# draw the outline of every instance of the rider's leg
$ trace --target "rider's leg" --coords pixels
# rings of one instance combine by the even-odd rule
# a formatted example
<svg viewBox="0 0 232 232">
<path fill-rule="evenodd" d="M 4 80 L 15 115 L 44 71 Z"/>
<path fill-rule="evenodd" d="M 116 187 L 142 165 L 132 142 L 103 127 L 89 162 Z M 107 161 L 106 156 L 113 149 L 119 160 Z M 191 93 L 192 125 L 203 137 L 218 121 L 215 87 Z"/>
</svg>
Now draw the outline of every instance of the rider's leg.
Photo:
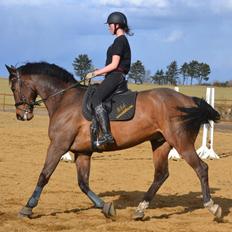
<svg viewBox="0 0 232 232">
<path fill-rule="evenodd" d="M 114 92 L 118 85 L 122 80 L 124 78 L 122 74 L 120 73 L 113 73 L 111 76 L 111 74 L 106 77 L 98 87 L 95 92 L 93 96 L 93 100 L 92 104 L 95 111 L 96 117 L 99 123 L 102 131 L 102 136 L 99 138 L 97 146 L 100 146 L 104 144 L 110 144 L 114 143 L 114 140 L 110 130 L 110 124 L 109 117 L 107 111 L 103 108 L 102 103 L 102 102 Z"/>
</svg>

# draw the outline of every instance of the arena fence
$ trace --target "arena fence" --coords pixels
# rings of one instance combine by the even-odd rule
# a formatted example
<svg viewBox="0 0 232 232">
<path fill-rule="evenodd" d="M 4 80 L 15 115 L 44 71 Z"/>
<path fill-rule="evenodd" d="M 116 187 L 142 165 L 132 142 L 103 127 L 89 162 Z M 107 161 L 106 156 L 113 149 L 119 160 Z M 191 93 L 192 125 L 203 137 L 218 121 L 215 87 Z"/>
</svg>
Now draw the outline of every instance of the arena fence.
<svg viewBox="0 0 232 232">
<path fill-rule="evenodd" d="M 14 103 L 15 105 L 14 99 L 12 94 L 2 93 L 0 93 L 0 111 L 9 112 L 14 112 L 15 110 L 15 108 Z M 216 108 L 221 105 L 232 105 L 232 100 L 220 99 L 215 99 L 215 104 Z M 47 114 L 47 111 L 45 106 L 44 105 L 44 104 L 39 105 L 41 106 L 36 106 L 34 110 L 34 113 L 37 114 Z"/>
<path fill-rule="evenodd" d="M 0 93 L 0 111 L 7 112 L 13 112 L 15 111 L 15 107 L 14 103 L 15 105 L 14 99 L 12 94 Z M 47 111 L 45 106 L 44 105 L 44 104 L 39 105 L 41 106 L 36 106 L 34 110 L 34 113 L 37 114 L 47 114 Z"/>
</svg>

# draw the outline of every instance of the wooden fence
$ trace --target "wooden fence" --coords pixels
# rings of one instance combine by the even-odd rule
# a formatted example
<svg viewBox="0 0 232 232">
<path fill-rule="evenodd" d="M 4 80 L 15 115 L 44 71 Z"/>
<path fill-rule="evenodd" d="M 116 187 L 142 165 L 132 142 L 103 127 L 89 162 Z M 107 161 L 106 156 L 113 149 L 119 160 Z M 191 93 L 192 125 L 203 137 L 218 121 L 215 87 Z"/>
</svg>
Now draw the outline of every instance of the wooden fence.
<svg viewBox="0 0 232 232">
<path fill-rule="evenodd" d="M 15 111 L 15 104 L 14 99 L 12 94 L 0 93 L 0 111 L 11 112 Z M 220 99 L 216 99 L 215 102 L 216 107 L 219 106 L 223 105 L 230 106 L 232 107 L 232 100 Z M 34 110 L 34 113 L 43 114 L 47 114 L 47 111 L 45 106 L 43 105 L 45 104 L 41 104 L 41 106 L 36 106 Z"/>
<path fill-rule="evenodd" d="M 14 99 L 12 94 L 0 93 L 0 111 L 7 112 L 14 112 L 15 110 L 15 104 Z M 41 114 L 47 114 L 47 111 L 45 106 L 44 105 L 44 104 L 39 105 L 41 106 L 36 106 L 34 110 L 34 113 Z"/>
</svg>

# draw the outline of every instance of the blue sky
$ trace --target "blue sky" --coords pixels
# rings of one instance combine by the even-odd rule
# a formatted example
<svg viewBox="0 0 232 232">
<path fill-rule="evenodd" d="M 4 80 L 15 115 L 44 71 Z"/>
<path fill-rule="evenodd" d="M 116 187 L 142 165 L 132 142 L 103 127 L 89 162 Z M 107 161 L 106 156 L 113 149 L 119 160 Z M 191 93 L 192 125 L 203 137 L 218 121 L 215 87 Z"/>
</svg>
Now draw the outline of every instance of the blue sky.
<svg viewBox="0 0 232 232">
<path fill-rule="evenodd" d="M 175 59 L 179 66 L 194 59 L 209 64 L 211 68 L 210 81 L 221 81 L 232 80 L 232 0 L 111 0 L 87 0 L 83 1 L 65 0 L 0 0 L 0 76 L 8 76 L 4 64 L 21 65 L 26 62 L 45 61 L 56 64 L 73 73 L 72 61 L 80 54 L 88 54 L 95 66 L 100 68 L 104 65 L 106 49 L 110 45 L 114 38 L 108 31 L 107 27 L 104 23 L 109 13 L 113 11 L 121 11 L 127 15 L 129 24 L 135 36 L 129 37 L 132 51 L 132 63 L 139 59 L 153 75 L 157 69 L 164 69 Z"/>
</svg>

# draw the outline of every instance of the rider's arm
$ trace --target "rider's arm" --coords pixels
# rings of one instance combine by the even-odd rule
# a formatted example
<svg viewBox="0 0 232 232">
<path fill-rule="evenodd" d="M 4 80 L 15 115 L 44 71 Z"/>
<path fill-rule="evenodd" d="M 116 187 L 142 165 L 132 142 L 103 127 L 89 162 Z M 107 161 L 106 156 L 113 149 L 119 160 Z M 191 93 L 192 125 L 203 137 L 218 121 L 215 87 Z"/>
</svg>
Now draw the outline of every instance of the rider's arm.
<svg viewBox="0 0 232 232">
<path fill-rule="evenodd" d="M 106 74 L 114 70 L 118 67 L 120 60 L 120 56 L 118 55 L 113 55 L 112 58 L 112 62 L 106 66 L 100 69 L 94 71 L 95 76 L 105 75 Z"/>
</svg>

